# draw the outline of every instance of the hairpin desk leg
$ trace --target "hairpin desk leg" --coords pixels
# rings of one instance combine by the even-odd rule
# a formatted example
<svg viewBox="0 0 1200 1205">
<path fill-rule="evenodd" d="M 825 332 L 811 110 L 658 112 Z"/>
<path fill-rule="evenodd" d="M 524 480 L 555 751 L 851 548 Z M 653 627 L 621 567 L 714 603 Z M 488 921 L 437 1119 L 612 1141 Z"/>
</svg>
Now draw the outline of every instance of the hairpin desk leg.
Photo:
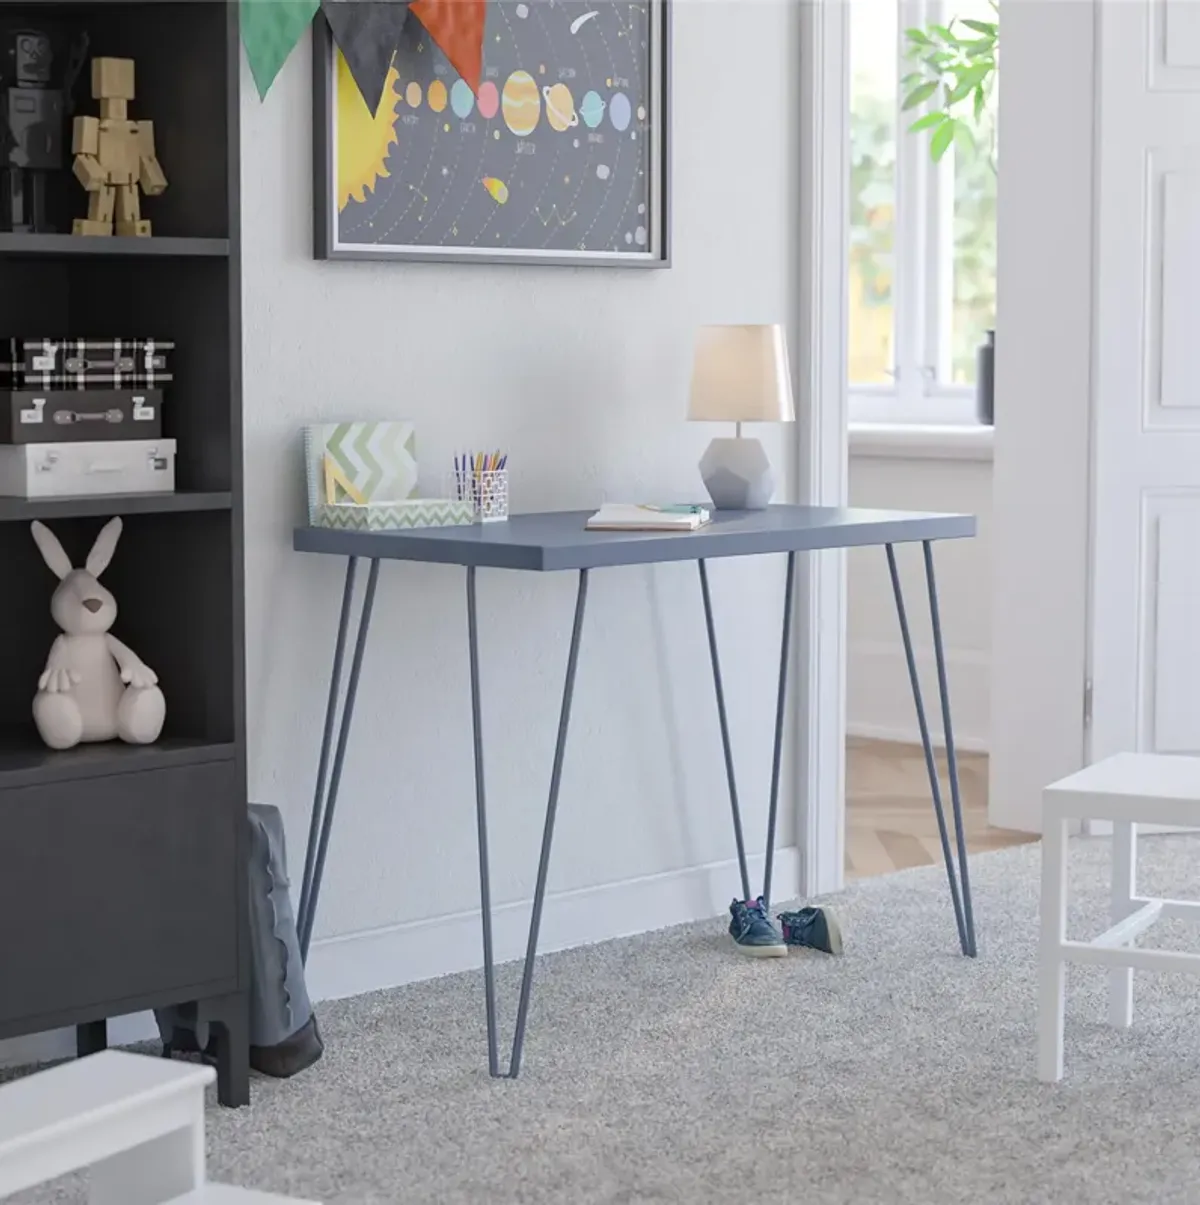
<svg viewBox="0 0 1200 1205">
<path fill-rule="evenodd" d="M 938 665 L 948 757 L 951 767 L 951 789 L 964 891 L 967 895 L 967 906 L 964 910 L 943 804 L 939 774 L 928 726 L 900 579 L 893 544 L 885 546 L 897 613 L 943 854 L 962 952 L 968 956 L 975 956 L 973 929 L 968 927 L 967 917 L 970 913 L 969 886 L 966 867 L 965 844 L 958 788 L 957 768 L 950 725 L 949 698 L 944 683 L 944 660 L 930 549 L 926 543 L 927 581 L 930 593 L 935 651 Z"/>
<path fill-rule="evenodd" d="M 702 558 L 697 561 L 699 572 L 720 729 L 721 735 L 743 899 L 749 899 L 751 893 L 745 849 L 743 830 L 735 774 L 722 676 L 715 630 L 706 561 Z"/>
<path fill-rule="evenodd" d="M 491 919 L 491 909 L 479 678 L 478 635 L 474 568 L 468 566 L 468 629 L 470 653 L 475 762 L 475 774 L 485 986 L 490 1074 L 494 1077 L 518 1078 L 532 990 L 532 983 L 552 845 L 588 589 L 588 569 L 580 570 L 575 613 L 569 652 L 530 924 L 511 1054 L 507 1073 L 500 1072 L 496 1024 L 496 1000 Z"/>
<path fill-rule="evenodd" d="M 335 727 L 337 706 L 340 694 L 346 640 L 353 597 L 358 557 L 348 557 L 347 564 L 323 734 L 317 773 L 297 916 L 298 928 L 307 912 L 316 852 L 323 815 L 323 806 L 329 759 Z"/>
<path fill-rule="evenodd" d="M 306 852 L 306 876 L 309 888 L 297 921 L 301 958 L 307 959 L 345 758 L 378 579 L 379 559 L 372 558 L 370 565 L 346 693 L 328 787 L 322 803 L 322 781 L 319 775 L 310 828 L 309 846 Z M 353 560 L 348 570 L 332 681 L 326 718 L 325 733 L 319 766 L 327 764 L 341 673 L 341 662 L 353 589 Z"/>
<path fill-rule="evenodd" d="M 472 712 L 479 872 L 485 987 L 485 998 L 489 1073 L 494 1078 L 501 1076 L 498 1051 L 489 863 L 479 669 L 476 585 L 476 567 L 467 566 L 468 635 Z"/>
<path fill-rule="evenodd" d="M 778 798 L 781 772 L 783 738 L 786 715 L 786 699 L 790 654 L 790 639 L 794 597 L 796 552 L 788 552 L 780 649 L 780 665 L 778 682 L 772 768 L 768 817 L 768 827 L 764 874 L 763 899 L 765 907 L 769 909 L 770 902 L 776 830 Z"/>
</svg>

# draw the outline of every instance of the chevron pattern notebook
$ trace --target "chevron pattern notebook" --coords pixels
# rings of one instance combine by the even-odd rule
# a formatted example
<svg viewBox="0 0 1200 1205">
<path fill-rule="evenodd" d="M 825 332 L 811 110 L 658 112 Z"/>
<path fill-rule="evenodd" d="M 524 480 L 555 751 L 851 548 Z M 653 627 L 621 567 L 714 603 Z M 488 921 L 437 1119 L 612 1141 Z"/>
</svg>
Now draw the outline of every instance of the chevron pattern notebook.
<svg viewBox="0 0 1200 1205">
<path fill-rule="evenodd" d="M 331 501 L 392 502 L 406 500 L 417 486 L 418 477 L 413 424 L 405 421 L 314 424 L 304 428 L 305 460 L 310 524 L 316 522 L 318 505 L 331 500 L 326 497 L 327 477 L 335 494 Z"/>
</svg>

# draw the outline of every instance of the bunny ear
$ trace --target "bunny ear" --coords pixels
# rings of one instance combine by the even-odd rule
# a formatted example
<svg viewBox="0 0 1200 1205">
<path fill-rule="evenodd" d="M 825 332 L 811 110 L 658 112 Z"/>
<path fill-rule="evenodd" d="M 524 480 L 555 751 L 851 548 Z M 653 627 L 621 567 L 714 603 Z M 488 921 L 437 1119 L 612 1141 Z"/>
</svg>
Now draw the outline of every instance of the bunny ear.
<svg viewBox="0 0 1200 1205">
<path fill-rule="evenodd" d="M 31 528 L 33 537 L 39 548 L 46 563 L 60 580 L 73 571 L 70 559 L 53 533 L 39 521 L 32 521 Z"/>
<path fill-rule="evenodd" d="M 99 534 L 86 560 L 86 570 L 95 577 L 99 577 L 110 563 L 122 530 L 122 519 L 116 516 L 106 524 Z"/>
</svg>

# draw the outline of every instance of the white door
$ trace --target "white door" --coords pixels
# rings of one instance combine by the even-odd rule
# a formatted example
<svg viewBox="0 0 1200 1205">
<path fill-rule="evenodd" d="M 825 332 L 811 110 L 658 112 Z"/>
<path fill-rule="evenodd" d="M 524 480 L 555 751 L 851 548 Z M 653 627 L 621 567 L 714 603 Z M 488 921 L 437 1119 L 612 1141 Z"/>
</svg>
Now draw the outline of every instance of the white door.
<svg viewBox="0 0 1200 1205">
<path fill-rule="evenodd" d="M 1200 4 L 1193 0 L 1106 0 L 1099 7 L 1094 380 L 1094 462 L 1090 761 L 1124 750 L 1200 754 Z M 1054 137 L 1051 114 L 1046 136 Z"/>
</svg>

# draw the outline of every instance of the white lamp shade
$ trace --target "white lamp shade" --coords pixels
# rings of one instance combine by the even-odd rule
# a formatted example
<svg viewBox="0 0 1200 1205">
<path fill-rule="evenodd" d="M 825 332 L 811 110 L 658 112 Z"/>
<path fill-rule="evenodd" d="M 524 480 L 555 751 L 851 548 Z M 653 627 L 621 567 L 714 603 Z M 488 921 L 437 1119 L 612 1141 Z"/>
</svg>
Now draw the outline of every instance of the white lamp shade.
<svg viewBox="0 0 1200 1205">
<path fill-rule="evenodd" d="M 703 421 L 746 422 L 792 422 L 795 416 L 785 335 L 781 324 L 702 326 L 697 335 L 690 392 L 689 419 Z"/>
</svg>

